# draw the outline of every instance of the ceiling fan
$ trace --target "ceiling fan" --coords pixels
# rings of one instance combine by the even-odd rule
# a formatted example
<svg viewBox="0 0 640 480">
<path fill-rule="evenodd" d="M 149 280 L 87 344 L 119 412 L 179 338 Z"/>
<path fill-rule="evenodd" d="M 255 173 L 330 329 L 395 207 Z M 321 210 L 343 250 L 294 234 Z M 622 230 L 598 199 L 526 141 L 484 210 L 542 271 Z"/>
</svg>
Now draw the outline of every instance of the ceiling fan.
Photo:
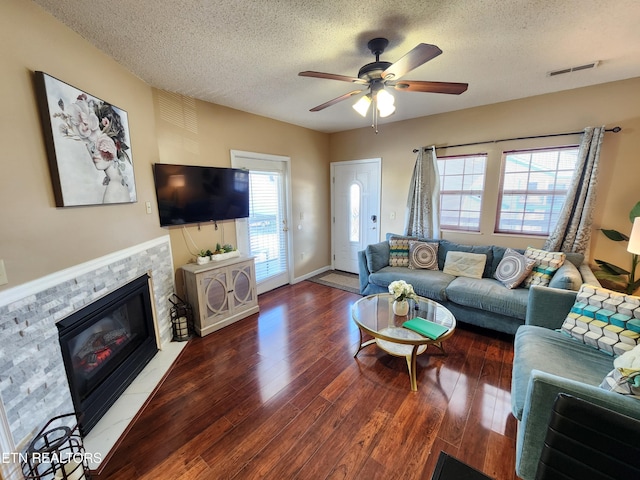
<svg viewBox="0 0 640 480">
<path fill-rule="evenodd" d="M 375 62 L 369 63 L 360 68 L 357 77 L 312 71 L 299 72 L 299 76 L 329 79 L 347 82 L 368 87 L 363 90 L 354 90 L 310 109 L 311 112 L 317 112 L 356 95 L 367 92 L 353 107 L 360 115 L 365 116 L 371 103 L 375 105 L 373 112 L 373 125 L 377 132 L 377 116 L 384 117 L 391 115 L 395 111 L 394 98 L 384 87 L 389 87 L 401 91 L 453 94 L 458 95 L 467 90 L 469 84 L 465 83 L 401 80 L 404 75 L 434 58 L 443 52 L 437 46 L 423 43 L 419 44 L 395 63 L 380 61 L 380 57 L 390 42 L 385 38 L 376 38 L 369 41 L 367 45 L 372 54 L 376 57 Z"/>
</svg>

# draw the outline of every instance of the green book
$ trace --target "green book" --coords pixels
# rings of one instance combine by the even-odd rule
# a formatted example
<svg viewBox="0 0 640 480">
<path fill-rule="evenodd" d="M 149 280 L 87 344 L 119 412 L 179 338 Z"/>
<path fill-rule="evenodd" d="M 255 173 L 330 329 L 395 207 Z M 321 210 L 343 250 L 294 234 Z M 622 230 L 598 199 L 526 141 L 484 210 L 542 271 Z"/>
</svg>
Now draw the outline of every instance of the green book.
<svg viewBox="0 0 640 480">
<path fill-rule="evenodd" d="M 430 321 L 420 317 L 416 317 L 403 323 L 403 326 L 431 339 L 435 340 L 447 332 L 448 332 L 449 328 L 439 324 Z"/>
</svg>

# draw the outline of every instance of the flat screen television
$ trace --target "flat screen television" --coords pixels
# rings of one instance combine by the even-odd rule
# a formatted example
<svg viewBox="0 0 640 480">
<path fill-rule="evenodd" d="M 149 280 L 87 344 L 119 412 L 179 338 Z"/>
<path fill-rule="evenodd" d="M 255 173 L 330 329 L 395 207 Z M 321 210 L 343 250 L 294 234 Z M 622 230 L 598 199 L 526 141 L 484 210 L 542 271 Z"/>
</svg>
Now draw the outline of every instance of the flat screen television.
<svg viewBox="0 0 640 480">
<path fill-rule="evenodd" d="M 155 163 L 154 168 L 154 175 L 159 217 L 161 226 L 167 226 L 245 218 L 249 216 L 249 171 L 239 169 L 183 165 L 178 165 Z"/>
</svg>

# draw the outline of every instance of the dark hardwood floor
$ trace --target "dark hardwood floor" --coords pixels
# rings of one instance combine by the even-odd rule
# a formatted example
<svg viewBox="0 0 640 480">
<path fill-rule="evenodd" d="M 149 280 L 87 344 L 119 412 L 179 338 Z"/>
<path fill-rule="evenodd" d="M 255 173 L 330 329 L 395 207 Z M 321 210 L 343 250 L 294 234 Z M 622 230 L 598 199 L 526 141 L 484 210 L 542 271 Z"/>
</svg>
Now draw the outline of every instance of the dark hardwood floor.
<svg viewBox="0 0 640 480">
<path fill-rule="evenodd" d="M 418 392 L 411 392 L 405 359 L 387 355 L 372 345 L 353 358 L 359 340 L 358 331 L 350 316 L 350 306 L 361 296 L 306 281 L 259 296 L 261 312 L 203 338 L 193 338 L 159 389 L 96 478 L 100 480 L 159 479 L 314 479 L 334 478 L 357 479 L 430 479 L 441 449 L 498 480 L 517 479 L 514 472 L 516 422 L 510 413 L 510 384 L 513 353 L 512 337 L 461 325 L 445 345 L 448 355 L 444 356 L 435 348 L 418 357 Z"/>
</svg>

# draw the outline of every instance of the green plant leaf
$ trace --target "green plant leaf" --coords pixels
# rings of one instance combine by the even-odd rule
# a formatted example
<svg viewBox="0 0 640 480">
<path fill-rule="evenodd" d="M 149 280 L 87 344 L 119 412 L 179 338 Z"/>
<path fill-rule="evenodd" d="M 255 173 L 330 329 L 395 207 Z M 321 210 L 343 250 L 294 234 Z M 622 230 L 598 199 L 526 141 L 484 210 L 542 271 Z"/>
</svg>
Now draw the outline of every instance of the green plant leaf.
<svg viewBox="0 0 640 480">
<path fill-rule="evenodd" d="M 608 238 L 614 241 L 628 241 L 629 237 L 626 235 L 616 230 L 610 229 L 601 229 L 601 230 L 605 235 Z"/>
<path fill-rule="evenodd" d="M 635 218 L 640 216 L 640 200 L 632 209 L 630 212 L 629 216 L 631 223 L 633 223 Z"/>
<path fill-rule="evenodd" d="M 595 262 L 604 270 L 608 273 L 615 275 L 629 275 L 630 272 L 622 268 L 605 261 L 600 260 L 596 259 Z"/>
</svg>

